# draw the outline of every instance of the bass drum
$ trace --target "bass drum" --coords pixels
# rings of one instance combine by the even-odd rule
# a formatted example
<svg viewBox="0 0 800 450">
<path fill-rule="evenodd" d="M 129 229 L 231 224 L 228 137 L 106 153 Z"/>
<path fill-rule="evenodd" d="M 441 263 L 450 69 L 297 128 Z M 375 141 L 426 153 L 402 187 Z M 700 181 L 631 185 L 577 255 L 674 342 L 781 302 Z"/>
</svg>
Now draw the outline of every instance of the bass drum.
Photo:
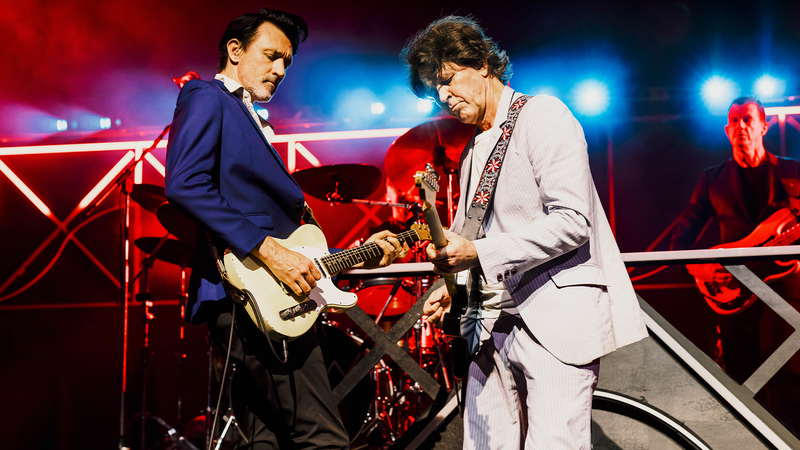
<svg viewBox="0 0 800 450">
<path fill-rule="evenodd" d="M 364 352 L 361 346 L 364 340 L 355 335 L 348 334 L 323 321 L 318 328 L 320 344 L 331 387 L 332 390 L 343 380 L 346 375 L 360 360 Z M 363 426 L 376 392 L 375 383 L 370 376 L 365 376 L 337 406 L 351 441 L 356 437 Z"/>
</svg>

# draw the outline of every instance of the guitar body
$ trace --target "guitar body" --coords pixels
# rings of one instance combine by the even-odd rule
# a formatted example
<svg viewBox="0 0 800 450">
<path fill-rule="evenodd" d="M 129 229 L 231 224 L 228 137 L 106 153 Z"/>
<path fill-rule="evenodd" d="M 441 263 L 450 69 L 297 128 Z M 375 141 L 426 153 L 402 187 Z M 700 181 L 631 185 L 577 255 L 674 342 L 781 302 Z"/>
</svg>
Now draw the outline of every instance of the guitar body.
<svg viewBox="0 0 800 450">
<path fill-rule="evenodd" d="M 790 244 L 796 241 L 800 234 L 797 218 L 787 207 L 777 211 L 753 230 L 749 235 L 738 241 L 722 244 L 711 248 L 731 248 L 764 247 Z M 716 312 L 723 315 L 729 315 L 741 313 L 752 305 L 758 299 L 753 293 L 732 277 L 730 281 L 726 283 L 707 282 L 695 277 L 696 284 L 711 308 Z M 788 261 L 757 261 L 745 265 L 768 284 L 800 272 L 800 261 L 796 260 Z"/>
<path fill-rule="evenodd" d="M 330 309 L 348 309 L 357 303 L 357 294 L 340 291 L 331 280 L 330 274 L 323 272 L 323 276 L 308 296 L 297 296 L 275 277 L 263 262 L 250 254 L 241 260 L 228 250 L 224 256 L 224 262 L 230 283 L 236 288 L 246 294 L 244 305 L 248 314 L 256 325 L 273 340 L 290 339 L 297 338 L 311 328 L 321 313 Z M 318 227 L 311 225 L 303 225 L 285 239 L 274 239 L 282 246 L 299 253 L 314 261 L 329 254 L 325 236 Z M 287 320 L 280 318 L 279 312 L 313 299 L 317 306 L 307 312 Z"/>
</svg>

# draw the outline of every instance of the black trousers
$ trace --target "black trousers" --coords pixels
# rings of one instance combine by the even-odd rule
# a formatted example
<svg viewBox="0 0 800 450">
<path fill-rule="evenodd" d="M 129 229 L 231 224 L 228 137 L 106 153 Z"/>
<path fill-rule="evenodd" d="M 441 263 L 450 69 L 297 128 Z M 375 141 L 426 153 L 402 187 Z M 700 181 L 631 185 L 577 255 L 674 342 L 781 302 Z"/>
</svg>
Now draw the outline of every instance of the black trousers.
<svg viewBox="0 0 800 450">
<path fill-rule="evenodd" d="M 316 333 L 311 330 L 288 344 L 289 358 L 285 364 L 274 357 L 268 338 L 260 332 L 241 305 L 237 305 L 230 359 L 237 367 L 231 386 L 232 409 L 243 433 L 253 449 L 349 449 L 349 439 L 332 396 L 322 353 Z M 208 325 L 213 341 L 227 351 L 231 322 L 233 301 L 227 300 L 220 303 L 217 315 L 209 320 Z M 282 343 L 272 342 L 278 355 L 283 357 Z"/>
</svg>

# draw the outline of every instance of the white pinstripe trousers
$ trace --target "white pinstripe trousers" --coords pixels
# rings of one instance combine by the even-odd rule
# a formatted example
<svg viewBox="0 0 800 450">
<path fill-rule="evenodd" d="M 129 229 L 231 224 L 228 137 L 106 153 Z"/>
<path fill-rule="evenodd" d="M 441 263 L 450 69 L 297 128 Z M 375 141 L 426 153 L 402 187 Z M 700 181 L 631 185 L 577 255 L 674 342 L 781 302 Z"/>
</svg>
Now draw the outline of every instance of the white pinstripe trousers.
<svg viewBox="0 0 800 450">
<path fill-rule="evenodd" d="M 591 446 L 591 405 L 593 392 L 597 383 L 599 359 L 581 367 L 564 364 L 543 348 L 527 330 L 521 317 L 506 316 L 498 319 L 482 319 L 481 346 L 470 366 L 466 390 L 464 426 L 464 449 L 578 450 L 589 450 Z"/>
</svg>

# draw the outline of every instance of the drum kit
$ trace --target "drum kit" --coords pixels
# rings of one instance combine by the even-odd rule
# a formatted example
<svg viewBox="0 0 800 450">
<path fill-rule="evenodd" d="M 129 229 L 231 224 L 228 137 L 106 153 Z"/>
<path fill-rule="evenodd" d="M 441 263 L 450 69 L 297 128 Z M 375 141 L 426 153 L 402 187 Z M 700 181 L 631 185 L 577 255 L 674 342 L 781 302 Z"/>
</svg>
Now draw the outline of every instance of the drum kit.
<svg viewBox="0 0 800 450">
<path fill-rule="evenodd" d="M 380 168 L 363 164 L 338 164 L 299 170 L 292 174 L 306 195 L 328 202 L 332 209 L 344 202 L 397 208 L 409 222 L 419 219 L 420 206 L 414 201 L 414 174 L 428 163 L 446 177 L 439 195 L 444 211 L 442 223 L 451 224 L 459 188 L 456 175 L 462 150 L 473 134 L 475 128 L 452 119 L 436 119 L 411 129 L 392 143 L 385 157 L 387 185 L 393 186 L 400 196 L 380 201 L 365 200 L 383 184 Z M 389 448 L 431 405 L 433 400 L 422 392 L 418 384 L 386 355 L 338 406 L 351 440 L 352 448 Z M 139 293 L 136 298 L 146 304 L 145 320 L 152 315 L 147 308 L 153 304 L 148 292 L 147 273 L 155 259 L 179 266 L 181 270 L 181 304 L 186 305 L 186 269 L 190 268 L 198 231 L 196 224 L 167 202 L 162 187 L 141 184 L 134 186 L 130 197 L 143 209 L 154 213 L 168 233 L 162 237 L 140 237 L 133 242 L 146 255 L 138 275 Z M 338 280 L 339 288 L 357 293 L 359 307 L 386 331 L 416 303 L 434 280 L 432 275 L 418 276 L 403 276 Z M 373 343 L 345 313 L 326 314 L 317 328 L 331 385 L 335 387 L 369 350 Z M 421 319 L 396 343 L 447 391 L 451 391 L 454 385 L 448 356 L 449 348 L 447 339 L 440 331 Z M 425 259 L 424 244 L 416 243 L 404 260 L 395 263 L 419 262 Z M 168 439 L 163 444 L 173 447 L 195 448 L 189 440 Z M 222 442 L 221 449 L 234 444 L 238 434 L 225 428 L 228 434 Z M 171 429 L 169 437 L 181 435 Z M 393 224 L 386 223 L 382 229 L 391 229 Z M 143 408 L 142 417 L 149 416 Z"/>
</svg>

